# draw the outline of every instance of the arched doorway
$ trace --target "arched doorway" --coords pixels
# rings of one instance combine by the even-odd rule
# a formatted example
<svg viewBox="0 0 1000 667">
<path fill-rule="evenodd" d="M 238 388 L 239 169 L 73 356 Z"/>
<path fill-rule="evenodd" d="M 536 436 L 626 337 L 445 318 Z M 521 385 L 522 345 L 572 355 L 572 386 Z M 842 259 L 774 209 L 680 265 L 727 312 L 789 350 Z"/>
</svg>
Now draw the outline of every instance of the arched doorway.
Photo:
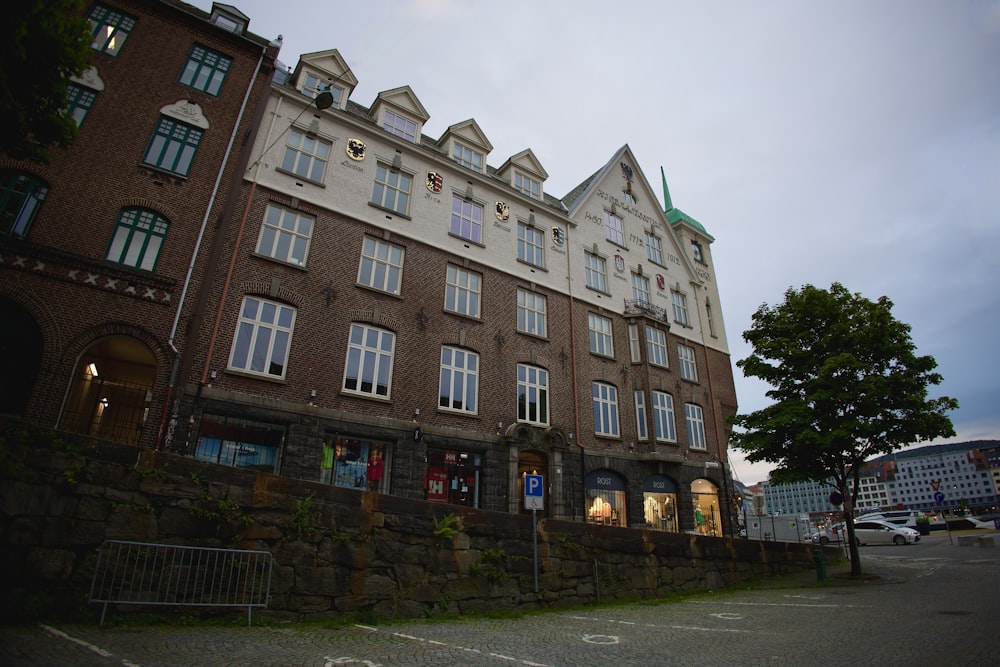
<svg viewBox="0 0 1000 667">
<path fill-rule="evenodd" d="M 691 486 L 694 526 L 696 531 L 700 534 L 708 536 L 722 536 L 721 517 L 719 502 L 718 488 L 711 480 L 697 479 L 692 482 Z"/>
<path fill-rule="evenodd" d="M 586 499 L 586 521 L 608 525 L 627 526 L 626 489 L 625 479 L 617 473 L 604 469 L 600 469 L 589 472 L 585 477 L 584 484 Z"/>
<path fill-rule="evenodd" d="M 146 345 L 134 338 L 122 334 L 102 338 L 92 344 L 82 353 L 76 366 L 59 426 L 65 430 L 119 443 L 137 445 L 147 418 L 156 371 L 155 357 Z"/>
<path fill-rule="evenodd" d="M 40 369 L 43 344 L 41 332 L 33 317 L 20 306 L 6 298 L 0 298 L 0 357 L 3 361 L 3 382 L 0 382 L 0 414 L 18 416 L 23 416 L 27 409 L 34 383 Z"/>
<path fill-rule="evenodd" d="M 517 477 L 518 483 L 519 513 L 529 514 L 533 511 L 525 508 L 524 495 L 525 474 L 543 475 L 543 505 L 542 516 L 548 516 L 549 508 L 549 492 L 548 457 L 543 453 L 535 451 L 523 451 L 518 453 L 518 464 Z"/>
</svg>

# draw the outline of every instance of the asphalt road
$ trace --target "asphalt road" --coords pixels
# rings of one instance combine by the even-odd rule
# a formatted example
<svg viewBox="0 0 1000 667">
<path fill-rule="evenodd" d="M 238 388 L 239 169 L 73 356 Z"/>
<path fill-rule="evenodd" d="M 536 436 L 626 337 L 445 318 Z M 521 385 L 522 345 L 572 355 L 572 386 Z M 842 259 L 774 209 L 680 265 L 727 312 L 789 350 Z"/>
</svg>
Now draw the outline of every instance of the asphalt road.
<svg viewBox="0 0 1000 667">
<path fill-rule="evenodd" d="M 844 578 L 848 564 L 832 564 L 823 583 L 814 571 L 773 580 L 749 589 L 706 592 L 678 602 L 614 605 L 531 615 L 513 619 L 477 618 L 404 622 L 325 629 L 295 625 L 242 628 L 210 626 L 184 627 L 39 626 L 0 628 L 0 664 L 9 667 L 25 666 L 124 667 L 305 666 L 328 667 L 347 665 L 391 667 L 450 666 L 617 667 L 663 665 L 825 665 L 992 666 L 1000 663 L 1000 534 L 993 532 L 996 546 L 959 546 L 957 535 L 933 534 L 910 546 L 860 547 L 867 580 L 859 584 Z"/>
</svg>

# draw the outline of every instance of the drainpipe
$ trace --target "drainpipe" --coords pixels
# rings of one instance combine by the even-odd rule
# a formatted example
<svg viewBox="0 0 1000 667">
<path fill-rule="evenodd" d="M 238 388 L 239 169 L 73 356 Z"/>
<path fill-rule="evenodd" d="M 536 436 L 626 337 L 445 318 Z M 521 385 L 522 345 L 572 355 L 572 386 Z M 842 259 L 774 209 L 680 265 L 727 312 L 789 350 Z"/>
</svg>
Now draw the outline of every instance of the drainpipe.
<svg viewBox="0 0 1000 667">
<path fill-rule="evenodd" d="M 581 518 L 586 523 L 586 506 L 587 500 L 584 482 L 586 476 L 585 449 L 580 441 L 579 428 L 580 420 L 579 411 L 578 388 L 575 336 L 575 324 L 574 303 L 575 299 L 572 287 L 571 260 L 571 245 L 569 241 L 569 224 L 567 224 L 567 289 L 569 297 L 570 325 L 571 382 L 573 401 L 574 425 L 574 441 L 580 449 L 581 457 L 580 475 L 582 504 L 581 505 Z"/>
<path fill-rule="evenodd" d="M 221 182 L 232 152 L 254 85 L 261 70 L 269 47 L 264 46 L 248 86 L 230 136 L 223 161 L 218 171 L 209 202 L 202 221 L 182 288 L 168 340 L 167 345 L 173 354 L 173 363 L 156 442 L 155 449 L 159 450 L 162 445 L 168 418 L 169 408 L 176 387 L 181 355 L 175 344 L 175 339 L 187 294 L 210 216 L 221 186 Z"/>
</svg>

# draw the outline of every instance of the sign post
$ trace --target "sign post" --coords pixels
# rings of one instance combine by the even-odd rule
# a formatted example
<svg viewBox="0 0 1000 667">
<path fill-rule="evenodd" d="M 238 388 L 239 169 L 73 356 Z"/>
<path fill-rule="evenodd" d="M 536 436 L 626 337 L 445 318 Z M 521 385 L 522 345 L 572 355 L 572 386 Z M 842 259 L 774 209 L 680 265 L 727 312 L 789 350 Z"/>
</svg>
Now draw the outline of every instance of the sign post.
<svg viewBox="0 0 1000 667">
<path fill-rule="evenodd" d="M 524 478 L 525 508 L 532 510 L 533 536 L 534 589 L 534 593 L 538 593 L 538 558 L 537 535 L 537 509 L 544 509 L 544 481 L 542 475 L 525 473 Z"/>
</svg>

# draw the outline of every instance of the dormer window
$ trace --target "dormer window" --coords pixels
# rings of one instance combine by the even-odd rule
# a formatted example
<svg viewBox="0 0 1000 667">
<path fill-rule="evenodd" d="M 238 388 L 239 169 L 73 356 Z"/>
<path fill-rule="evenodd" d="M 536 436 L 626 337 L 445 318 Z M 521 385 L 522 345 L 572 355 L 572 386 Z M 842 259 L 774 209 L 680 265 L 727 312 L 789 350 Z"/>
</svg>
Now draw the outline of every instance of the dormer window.
<svg viewBox="0 0 1000 667">
<path fill-rule="evenodd" d="M 521 172 L 515 171 L 514 178 L 513 187 L 520 192 L 536 200 L 541 200 L 541 183 L 537 180 L 532 178 Z"/>
<path fill-rule="evenodd" d="M 302 79 L 302 94 L 314 100 L 318 94 L 325 91 L 329 91 L 333 96 L 334 101 L 332 106 L 338 108 L 342 108 L 343 89 L 331 84 L 328 79 L 325 79 L 311 72 L 307 72 Z"/>
<path fill-rule="evenodd" d="M 243 34 L 246 28 L 247 20 L 245 16 L 241 14 L 234 14 L 224 9 L 224 5 L 213 5 L 210 21 L 224 29 L 235 34 Z"/>
<path fill-rule="evenodd" d="M 452 158 L 457 163 L 478 173 L 482 173 L 483 169 L 484 157 L 483 153 L 474 150 L 457 142 L 453 144 Z"/>
<path fill-rule="evenodd" d="M 412 143 L 415 143 L 417 126 L 415 122 L 390 110 L 386 109 L 383 116 L 382 127 L 387 131 Z"/>
</svg>

